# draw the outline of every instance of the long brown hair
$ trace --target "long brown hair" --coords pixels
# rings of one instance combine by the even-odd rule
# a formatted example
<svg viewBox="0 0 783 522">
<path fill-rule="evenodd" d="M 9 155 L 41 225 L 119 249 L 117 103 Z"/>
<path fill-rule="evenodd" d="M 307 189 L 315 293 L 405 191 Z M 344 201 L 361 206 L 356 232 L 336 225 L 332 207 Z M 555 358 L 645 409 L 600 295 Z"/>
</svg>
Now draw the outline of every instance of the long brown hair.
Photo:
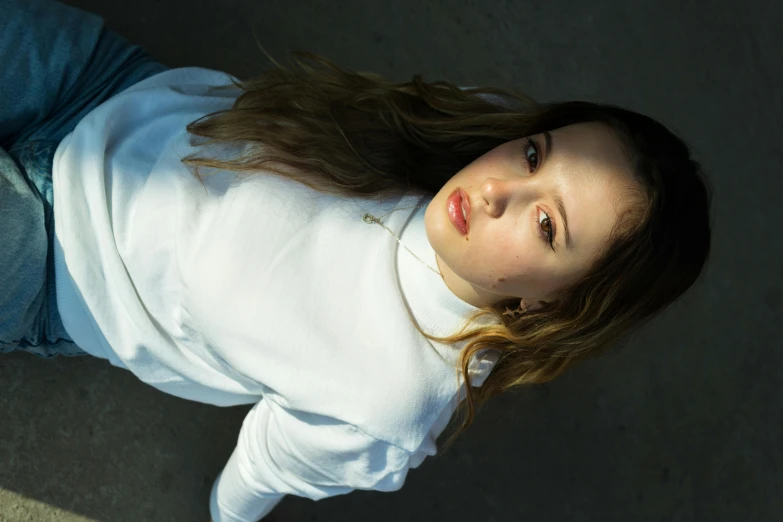
<svg viewBox="0 0 783 522">
<path fill-rule="evenodd" d="M 321 56 L 303 51 L 293 51 L 295 67 L 287 69 L 268 56 L 275 66 L 251 79 L 224 86 L 243 90 L 231 109 L 204 116 L 186 126 L 189 133 L 209 139 L 203 145 L 236 142 L 251 144 L 240 157 L 226 161 L 191 155 L 182 161 L 199 171 L 199 167 L 251 172 L 260 171 L 284 176 L 324 193 L 382 199 L 394 195 L 417 193 L 434 196 L 449 179 L 474 160 L 507 141 L 580 122 L 600 122 L 609 126 L 618 138 L 635 177 L 641 202 L 633 218 L 619 220 L 602 254 L 582 279 L 561 290 L 557 300 L 515 319 L 503 314 L 506 306 L 516 307 L 517 302 L 501 302 L 475 310 L 459 331 L 448 337 L 433 337 L 414 324 L 426 338 L 449 344 L 464 341 L 458 372 L 466 378 L 467 396 L 456 411 L 467 411 L 461 428 L 446 441 L 446 450 L 473 421 L 475 413 L 490 397 L 521 385 L 551 381 L 580 360 L 594 356 L 667 307 L 693 285 L 705 265 L 710 247 L 710 187 L 684 141 L 650 117 L 616 106 L 578 101 L 540 104 L 520 92 L 499 88 L 461 88 L 445 81 L 427 82 L 418 74 L 411 81 L 396 83 L 372 73 L 350 71 Z M 501 356 L 483 386 L 473 389 L 468 371 L 469 358 L 484 348 L 498 350 Z M 475 320 L 494 318 L 495 324 L 472 328 Z"/>
</svg>

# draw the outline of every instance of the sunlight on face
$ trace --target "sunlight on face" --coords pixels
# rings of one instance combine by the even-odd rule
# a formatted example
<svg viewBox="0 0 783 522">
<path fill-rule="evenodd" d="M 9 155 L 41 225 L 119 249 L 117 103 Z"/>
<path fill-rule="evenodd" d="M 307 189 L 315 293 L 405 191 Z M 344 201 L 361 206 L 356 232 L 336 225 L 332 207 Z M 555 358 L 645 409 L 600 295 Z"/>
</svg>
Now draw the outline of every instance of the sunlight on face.
<svg viewBox="0 0 783 522">
<path fill-rule="evenodd" d="M 605 125 L 593 122 L 570 125 L 550 132 L 551 149 L 543 133 L 530 136 L 530 143 L 524 138 L 507 142 L 486 153 L 461 170 L 445 184 L 429 204 L 425 216 L 426 235 L 436 254 L 438 266 L 448 287 L 462 300 L 474 306 L 484 306 L 512 298 L 523 298 L 530 303 L 552 300 L 556 292 L 585 273 L 593 259 L 598 256 L 619 216 L 631 202 L 625 199 L 627 188 L 633 186 L 630 166 L 621 151 L 619 141 Z M 470 206 L 467 235 L 463 235 L 450 221 L 447 198 L 459 188 L 467 194 Z"/>
</svg>

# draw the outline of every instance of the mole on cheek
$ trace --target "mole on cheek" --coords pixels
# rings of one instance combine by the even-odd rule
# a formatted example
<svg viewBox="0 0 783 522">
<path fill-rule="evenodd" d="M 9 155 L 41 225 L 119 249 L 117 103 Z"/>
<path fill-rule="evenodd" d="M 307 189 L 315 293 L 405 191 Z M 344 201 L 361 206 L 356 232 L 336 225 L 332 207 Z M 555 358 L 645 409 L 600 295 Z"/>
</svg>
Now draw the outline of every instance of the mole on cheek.
<svg viewBox="0 0 783 522">
<path fill-rule="evenodd" d="M 498 282 L 505 282 L 506 280 L 506 278 L 500 278 L 499 277 Z"/>
</svg>

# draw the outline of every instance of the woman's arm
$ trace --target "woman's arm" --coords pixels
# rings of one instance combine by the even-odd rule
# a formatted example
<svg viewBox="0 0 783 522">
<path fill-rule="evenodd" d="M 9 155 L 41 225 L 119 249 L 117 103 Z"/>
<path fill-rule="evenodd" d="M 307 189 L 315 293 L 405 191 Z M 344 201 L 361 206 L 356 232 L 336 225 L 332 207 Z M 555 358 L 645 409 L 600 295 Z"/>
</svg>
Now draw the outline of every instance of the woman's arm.
<svg viewBox="0 0 783 522">
<path fill-rule="evenodd" d="M 395 491 L 401 487 L 412 461 L 410 452 L 366 434 L 355 426 L 334 418 L 301 411 L 290 410 L 264 398 L 248 413 L 241 428 L 236 447 L 223 470 L 216 479 L 210 495 L 210 515 L 214 522 L 256 522 L 262 519 L 288 494 L 315 500 L 348 493 L 356 489 Z"/>
</svg>

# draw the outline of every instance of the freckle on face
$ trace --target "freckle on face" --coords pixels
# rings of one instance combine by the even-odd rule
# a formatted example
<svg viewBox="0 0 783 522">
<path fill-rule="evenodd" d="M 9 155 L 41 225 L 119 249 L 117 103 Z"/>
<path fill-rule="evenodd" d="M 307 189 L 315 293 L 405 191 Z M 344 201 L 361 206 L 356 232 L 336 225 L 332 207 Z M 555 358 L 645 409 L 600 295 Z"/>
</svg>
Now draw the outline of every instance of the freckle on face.
<svg viewBox="0 0 783 522">
<path fill-rule="evenodd" d="M 499 277 L 498 282 L 505 282 L 506 280 L 506 278 L 500 278 Z"/>
</svg>

